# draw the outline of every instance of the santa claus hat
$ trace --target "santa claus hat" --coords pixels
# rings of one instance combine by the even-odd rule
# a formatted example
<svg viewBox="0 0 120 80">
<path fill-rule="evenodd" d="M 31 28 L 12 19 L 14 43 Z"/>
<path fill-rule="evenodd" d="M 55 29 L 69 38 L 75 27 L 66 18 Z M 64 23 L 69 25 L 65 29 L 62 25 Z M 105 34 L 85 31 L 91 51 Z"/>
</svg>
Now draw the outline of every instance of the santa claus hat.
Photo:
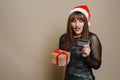
<svg viewBox="0 0 120 80">
<path fill-rule="evenodd" d="M 87 6 L 88 5 L 79 5 L 81 6 L 76 6 L 69 12 L 69 16 L 70 15 L 75 12 L 78 11 L 78 12 L 82 12 L 86 17 L 88 21 L 88 25 L 90 26 L 90 17 L 91 17 L 89 9 Z"/>
</svg>

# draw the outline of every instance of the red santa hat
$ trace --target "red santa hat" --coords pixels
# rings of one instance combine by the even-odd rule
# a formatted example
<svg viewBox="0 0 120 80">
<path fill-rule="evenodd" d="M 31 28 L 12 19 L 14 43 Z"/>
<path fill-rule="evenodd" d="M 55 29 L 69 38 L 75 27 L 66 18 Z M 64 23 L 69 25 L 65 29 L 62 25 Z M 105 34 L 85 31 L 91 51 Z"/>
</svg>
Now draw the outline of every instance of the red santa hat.
<svg viewBox="0 0 120 80">
<path fill-rule="evenodd" d="M 82 12 L 86 17 L 88 21 L 88 25 L 90 26 L 90 17 L 91 17 L 89 9 L 87 6 L 88 5 L 82 5 L 78 6 L 75 6 L 69 13 L 69 15 L 77 11 L 80 12 Z"/>
</svg>

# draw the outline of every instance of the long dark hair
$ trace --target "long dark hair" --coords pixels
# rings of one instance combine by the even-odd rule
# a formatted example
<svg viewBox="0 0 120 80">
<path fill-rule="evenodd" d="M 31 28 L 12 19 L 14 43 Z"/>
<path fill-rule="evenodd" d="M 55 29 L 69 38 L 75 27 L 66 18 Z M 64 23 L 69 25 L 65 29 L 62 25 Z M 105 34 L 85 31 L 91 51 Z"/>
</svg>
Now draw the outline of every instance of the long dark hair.
<svg viewBox="0 0 120 80">
<path fill-rule="evenodd" d="M 74 37 L 73 39 L 74 33 L 74 32 L 71 25 L 71 22 L 76 19 L 80 20 L 81 18 L 84 22 L 84 25 L 83 30 L 81 34 L 81 39 L 86 40 L 88 39 L 88 35 L 89 31 L 88 22 L 86 17 L 83 13 L 79 12 L 75 12 L 71 14 L 68 19 L 67 26 L 66 36 L 66 40 L 64 46 L 64 47 L 67 51 L 71 46 L 73 42 Z"/>
</svg>

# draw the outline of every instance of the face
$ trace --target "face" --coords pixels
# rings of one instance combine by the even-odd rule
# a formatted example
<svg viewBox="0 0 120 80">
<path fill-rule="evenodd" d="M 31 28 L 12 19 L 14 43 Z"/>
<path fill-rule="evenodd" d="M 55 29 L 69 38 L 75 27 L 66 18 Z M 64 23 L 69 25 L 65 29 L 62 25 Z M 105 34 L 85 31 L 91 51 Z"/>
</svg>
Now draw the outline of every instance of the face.
<svg viewBox="0 0 120 80">
<path fill-rule="evenodd" d="M 72 28 L 75 34 L 76 35 L 80 35 L 81 34 L 83 30 L 84 24 L 83 20 L 80 20 L 74 19 L 71 23 Z"/>
</svg>

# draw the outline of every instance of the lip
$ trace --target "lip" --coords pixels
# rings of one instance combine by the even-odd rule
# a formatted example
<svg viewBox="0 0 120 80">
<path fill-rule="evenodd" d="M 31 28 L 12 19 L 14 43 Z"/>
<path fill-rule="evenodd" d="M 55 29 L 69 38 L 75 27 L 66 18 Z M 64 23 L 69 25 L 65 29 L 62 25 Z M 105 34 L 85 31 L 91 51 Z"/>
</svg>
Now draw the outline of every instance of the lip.
<svg viewBox="0 0 120 80">
<path fill-rule="evenodd" d="M 78 27 L 75 27 L 74 30 L 76 31 L 78 31 L 82 28 Z"/>
</svg>

